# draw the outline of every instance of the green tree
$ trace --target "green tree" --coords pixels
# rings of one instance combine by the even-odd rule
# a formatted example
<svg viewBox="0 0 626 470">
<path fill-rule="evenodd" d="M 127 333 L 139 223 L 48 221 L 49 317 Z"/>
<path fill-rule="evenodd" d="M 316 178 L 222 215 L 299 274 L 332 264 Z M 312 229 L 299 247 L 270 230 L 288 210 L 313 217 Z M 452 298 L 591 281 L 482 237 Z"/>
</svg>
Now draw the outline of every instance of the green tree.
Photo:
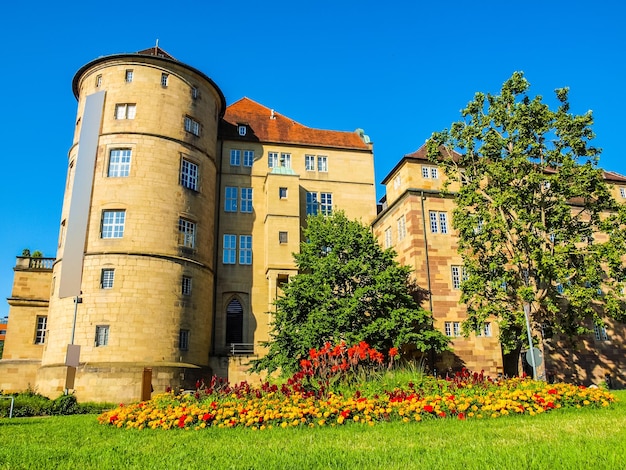
<svg viewBox="0 0 626 470">
<path fill-rule="evenodd" d="M 479 330 L 489 316 L 498 319 L 505 352 L 518 351 L 522 344 L 527 344 L 524 305 L 529 309 L 533 330 L 548 325 L 559 332 L 575 335 L 587 332 L 591 322 L 600 325 L 605 315 L 621 320 L 625 318 L 622 292 L 626 275 L 623 261 L 626 250 L 624 224 L 626 220 L 625 207 L 614 200 L 598 166 L 599 150 L 590 144 L 593 137 L 591 111 L 579 116 L 569 112 L 568 88 L 557 89 L 558 108 L 553 111 L 539 96 L 532 98 L 527 95 L 529 83 L 519 71 L 505 82 L 499 95 L 477 93 L 472 101 L 461 111 L 462 119 L 452 124 L 449 130 L 434 133 L 428 142 L 429 159 L 442 165 L 451 183 L 456 181 L 453 223 L 460 236 L 459 251 L 463 258 L 467 279 L 462 285 L 462 301 L 467 307 L 468 318 L 464 325 L 465 332 Z"/>
<path fill-rule="evenodd" d="M 389 249 L 383 251 L 368 228 L 356 221 L 348 220 L 341 211 L 327 217 L 322 215 L 308 217 L 300 253 L 293 255 L 299 271 L 284 288 L 283 295 L 276 300 L 270 339 L 266 344 L 269 353 L 252 364 L 255 371 L 281 369 L 283 373 L 291 373 L 298 368 L 299 360 L 307 357 L 311 348 L 318 348 L 328 341 L 334 344 L 344 340 L 349 345 L 364 341 L 383 353 L 393 346 L 422 351 L 441 351 L 447 347 L 447 338 L 433 328 L 432 315 L 420 307 L 417 298 L 418 287 L 411 281 L 409 268 L 399 265 L 394 259 L 394 252 Z"/>
</svg>

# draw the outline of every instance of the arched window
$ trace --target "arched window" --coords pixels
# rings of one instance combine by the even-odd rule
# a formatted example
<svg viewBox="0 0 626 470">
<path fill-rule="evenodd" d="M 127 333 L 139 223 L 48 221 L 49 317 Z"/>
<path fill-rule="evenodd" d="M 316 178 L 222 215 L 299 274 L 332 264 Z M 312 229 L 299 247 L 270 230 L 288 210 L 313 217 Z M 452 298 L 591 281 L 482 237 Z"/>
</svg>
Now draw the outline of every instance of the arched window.
<svg viewBox="0 0 626 470">
<path fill-rule="evenodd" d="M 243 308 L 238 299 L 232 299 L 227 306 L 226 319 L 226 344 L 235 343 L 243 343 Z"/>
</svg>

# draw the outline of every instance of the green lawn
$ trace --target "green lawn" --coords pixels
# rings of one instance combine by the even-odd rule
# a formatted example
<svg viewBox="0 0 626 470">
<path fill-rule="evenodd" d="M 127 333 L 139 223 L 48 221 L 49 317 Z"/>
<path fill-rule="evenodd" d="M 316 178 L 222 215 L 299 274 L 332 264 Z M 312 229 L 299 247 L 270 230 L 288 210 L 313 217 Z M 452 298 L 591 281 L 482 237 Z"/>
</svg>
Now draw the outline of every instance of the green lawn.
<svg viewBox="0 0 626 470">
<path fill-rule="evenodd" d="M 451 419 L 426 421 L 418 423 L 384 423 L 371 427 L 355 424 L 340 427 L 281 429 L 255 431 L 246 428 L 226 429 L 209 428 L 201 431 L 180 431 L 125 430 L 97 424 L 95 415 L 61 417 L 0 419 L 0 469 L 94 469 L 98 468 L 117 469 L 138 468 L 147 469 L 194 468 L 237 469 L 310 469 L 314 468 L 403 469 L 425 468 L 478 469 L 626 469 L 626 391 L 615 392 L 620 401 L 611 407 L 602 409 L 560 410 L 536 416 L 511 416 L 494 419 L 460 421 Z"/>
</svg>

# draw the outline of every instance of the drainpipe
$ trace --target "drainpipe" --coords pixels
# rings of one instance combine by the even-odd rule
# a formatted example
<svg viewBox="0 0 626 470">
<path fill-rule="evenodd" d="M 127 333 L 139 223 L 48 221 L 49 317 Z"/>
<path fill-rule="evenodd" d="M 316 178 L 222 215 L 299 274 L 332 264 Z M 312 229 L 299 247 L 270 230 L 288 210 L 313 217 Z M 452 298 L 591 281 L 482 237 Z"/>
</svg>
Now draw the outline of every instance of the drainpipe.
<svg viewBox="0 0 626 470">
<path fill-rule="evenodd" d="M 220 243 L 219 236 L 220 219 L 221 197 L 222 192 L 221 185 L 221 168 L 223 161 L 223 143 L 221 139 L 219 141 L 219 146 L 216 158 L 216 184 L 217 188 L 215 225 L 214 230 L 214 267 L 213 272 L 214 276 L 213 285 L 213 314 L 212 323 L 211 342 L 210 357 L 215 357 L 216 345 L 216 331 L 217 307 L 218 301 L 217 296 L 218 274 L 218 266 L 219 252 L 218 248 Z"/>
<path fill-rule="evenodd" d="M 422 220 L 423 224 L 424 242 L 425 254 L 426 262 L 427 280 L 427 284 L 429 295 L 429 303 L 431 314 L 433 311 L 433 304 L 431 288 L 431 279 L 429 259 L 429 255 L 427 235 L 425 214 L 425 210 L 424 199 L 425 201 L 424 191 L 421 191 L 421 197 L 420 195 L 421 202 Z"/>
</svg>

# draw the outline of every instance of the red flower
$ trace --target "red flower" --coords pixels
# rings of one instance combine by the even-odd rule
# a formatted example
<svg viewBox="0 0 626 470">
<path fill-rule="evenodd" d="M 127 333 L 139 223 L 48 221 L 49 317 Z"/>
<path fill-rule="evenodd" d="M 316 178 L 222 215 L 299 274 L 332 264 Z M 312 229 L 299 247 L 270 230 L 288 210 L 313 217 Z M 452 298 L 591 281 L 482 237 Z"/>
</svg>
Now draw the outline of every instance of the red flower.
<svg viewBox="0 0 626 470">
<path fill-rule="evenodd" d="M 446 413 L 442 411 L 443 412 L 441 412 L 437 415 L 443 418 L 446 416 Z"/>
<path fill-rule="evenodd" d="M 429 413 L 432 413 L 433 411 L 433 407 L 430 405 L 426 405 L 425 407 L 424 405 L 424 410 Z"/>
<path fill-rule="evenodd" d="M 300 365 L 302 369 L 308 369 L 312 367 L 312 365 L 311 361 L 304 359 L 303 358 L 300 362 Z"/>
<path fill-rule="evenodd" d="M 551 389 L 546 392 L 549 394 L 557 394 L 557 390 L 555 389 Z"/>
<path fill-rule="evenodd" d="M 180 428 L 184 428 L 185 424 L 185 421 L 187 417 L 187 415 L 182 415 L 179 419 L 178 423 L 178 427 Z"/>
<path fill-rule="evenodd" d="M 393 347 L 389 349 L 389 356 L 392 357 L 396 357 L 398 354 L 398 348 L 394 347 Z"/>
</svg>

